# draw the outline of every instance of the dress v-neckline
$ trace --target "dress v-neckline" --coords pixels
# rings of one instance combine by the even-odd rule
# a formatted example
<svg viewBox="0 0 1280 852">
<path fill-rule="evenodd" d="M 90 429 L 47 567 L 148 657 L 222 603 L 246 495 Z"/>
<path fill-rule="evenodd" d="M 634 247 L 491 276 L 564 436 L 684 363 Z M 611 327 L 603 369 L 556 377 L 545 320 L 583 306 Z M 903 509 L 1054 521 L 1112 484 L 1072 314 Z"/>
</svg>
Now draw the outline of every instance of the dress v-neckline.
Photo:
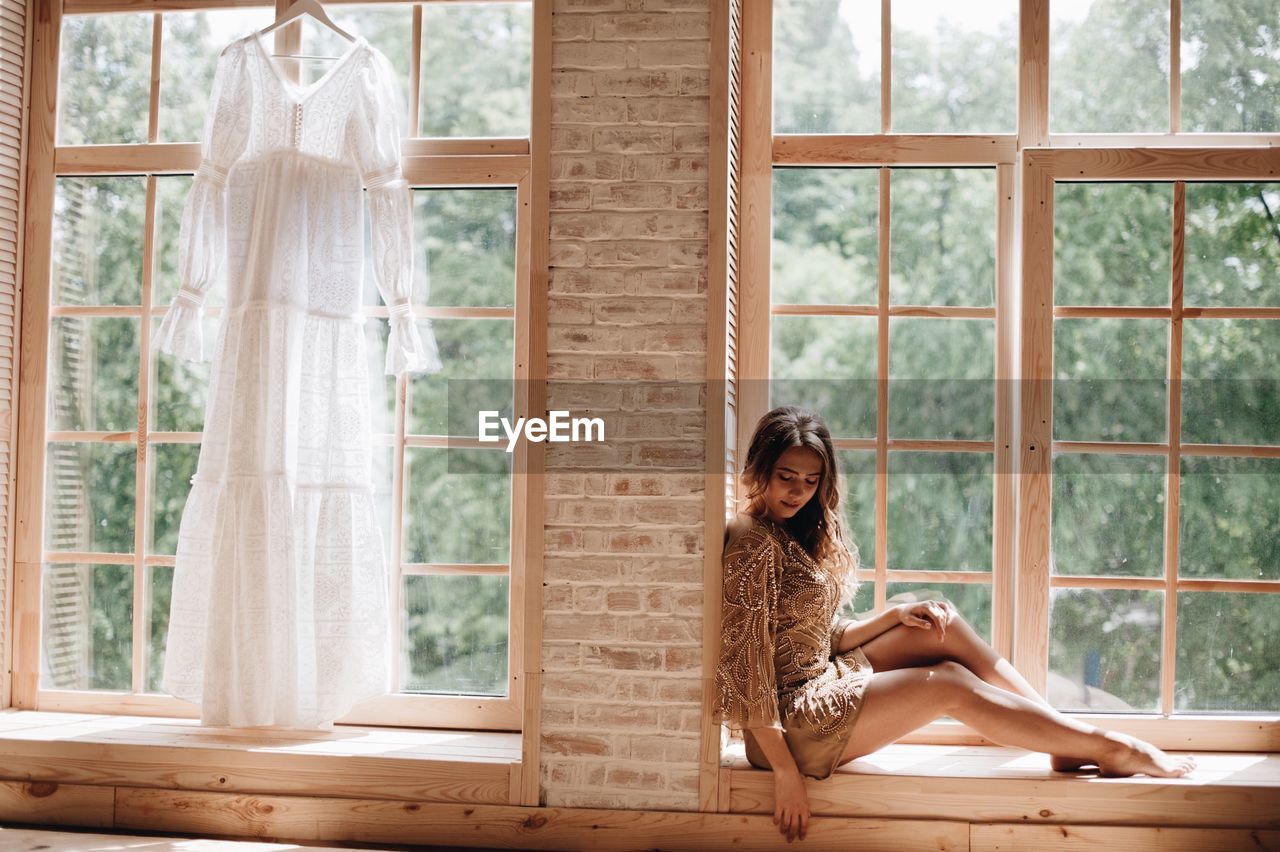
<svg viewBox="0 0 1280 852">
<path fill-rule="evenodd" d="M 250 38 L 256 45 L 262 58 L 269 67 L 284 91 L 296 102 L 301 103 L 307 101 L 329 81 L 341 68 L 368 43 L 363 36 L 357 36 L 355 40 L 326 73 L 306 87 L 299 86 L 285 77 L 279 66 L 263 44 L 261 33 L 255 30 Z"/>
</svg>

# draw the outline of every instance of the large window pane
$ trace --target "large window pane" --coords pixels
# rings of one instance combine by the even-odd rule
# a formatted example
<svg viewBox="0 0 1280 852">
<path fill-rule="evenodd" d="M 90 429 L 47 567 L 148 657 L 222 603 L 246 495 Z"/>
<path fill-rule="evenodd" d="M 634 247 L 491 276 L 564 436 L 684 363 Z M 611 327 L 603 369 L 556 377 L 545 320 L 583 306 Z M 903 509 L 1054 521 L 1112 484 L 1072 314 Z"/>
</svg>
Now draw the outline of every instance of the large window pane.
<svg viewBox="0 0 1280 852">
<path fill-rule="evenodd" d="M 1167 438 L 1167 374 L 1168 322 L 1163 320 L 1108 319 L 1059 319 L 1054 324 L 1054 409 L 1053 437 L 1064 440 L 1159 442 Z"/>
<path fill-rule="evenodd" d="M 454 563 L 510 563 L 511 455 L 499 450 L 482 450 L 406 448 L 406 510 L 404 522 L 404 559 L 409 562 Z"/>
<path fill-rule="evenodd" d="M 149 531 L 148 552 L 152 554 L 175 555 L 181 518 L 191 486 L 191 478 L 195 475 L 200 451 L 199 444 L 157 444 L 150 444 L 151 455 L 148 468 L 149 487 L 151 491 L 151 527 Z"/>
<path fill-rule="evenodd" d="M 876 419 L 876 318 L 870 317 L 775 316 L 771 322 L 771 380 L 769 385 L 770 405 L 796 404 L 811 407 L 822 415 L 833 435 L 839 437 L 875 437 Z"/>
<path fill-rule="evenodd" d="M 773 170 L 773 222 L 771 301 L 775 303 L 810 304 L 877 304 L 878 287 L 878 174 L 876 169 L 841 169 L 777 168 Z"/>
<path fill-rule="evenodd" d="M 1280 459 L 1186 457 L 1182 461 L 1179 550 L 1179 576 L 1256 580 L 1280 580 Z"/>
<path fill-rule="evenodd" d="M 1181 0 L 1182 129 L 1186 131 L 1228 132 L 1272 132 L 1280 130 L 1280 8 L 1273 0 Z"/>
<path fill-rule="evenodd" d="M 773 0 L 773 102 L 774 130 L 779 133 L 872 133 L 880 131 L 881 3 L 877 0 Z"/>
<path fill-rule="evenodd" d="M 1075 0 L 1051 3 L 1050 38 L 1050 129 L 1060 133 L 1127 132 L 1166 132 L 1169 127 L 1169 0 Z"/>
<path fill-rule="evenodd" d="M 890 299 L 893 304 L 989 306 L 995 304 L 995 241 L 996 215 L 995 172 L 989 169 L 893 169 L 891 181 Z"/>
<path fill-rule="evenodd" d="M 131 690 L 133 567 L 125 565 L 47 564 L 43 569 L 41 659 L 40 687 L 46 689 L 97 690 Z"/>
<path fill-rule="evenodd" d="M 1280 183 L 1188 183 L 1186 187 L 1186 224 L 1184 286 L 1186 304 L 1198 306 L 1280 306 L 1280 237 L 1276 230 L 1276 220 L 1280 215 Z"/>
<path fill-rule="evenodd" d="M 846 530 L 859 552 L 860 564 L 863 571 L 873 570 L 875 561 L 875 456 L 873 452 L 839 450 L 837 454 L 837 463 L 846 487 L 842 515 Z"/>
<path fill-rule="evenodd" d="M 1059 183 L 1054 186 L 1054 301 L 1060 305 L 1169 305 L 1171 289 L 1172 227 L 1172 185 L 1167 183 L 1115 184 Z"/>
<path fill-rule="evenodd" d="M 944 439 L 991 439 L 994 432 L 994 322 L 990 320 L 892 317 L 890 323 L 889 366 L 889 434 L 895 438 Z"/>
<path fill-rule="evenodd" d="M 47 446 L 45 496 L 45 547 L 51 550 L 129 553 L 133 551 L 135 504 L 135 470 L 136 448 L 133 443 L 77 443 L 49 442 Z"/>
<path fill-rule="evenodd" d="M 1062 710 L 1105 712 L 1155 711 L 1159 708 L 1161 652 L 1162 592 L 1123 590 L 1055 589 L 1051 595 L 1050 632 L 1050 669 L 1047 692 L 1050 703 Z"/>
<path fill-rule="evenodd" d="M 141 143 L 146 142 L 150 94 L 152 28 L 153 14 L 133 13 L 66 16 L 63 20 L 59 57 L 57 145 Z"/>
<path fill-rule="evenodd" d="M 895 132 L 918 133 L 1013 132 L 1016 128 L 1016 102 L 1018 26 L 1018 0 L 987 0 L 955 6 L 937 3 L 922 4 L 899 0 L 891 4 L 892 94 L 892 125 Z"/>
<path fill-rule="evenodd" d="M 512 189 L 443 189 L 414 191 L 417 244 L 425 248 L 425 263 L 415 268 L 414 301 L 418 304 L 458 306 L 514 307 L 515 297 L 516 192 Z"/>
<path fill-rule="evenodd" d="M 201 141 L 218 54 L 225 46 L 255 30 L 269 26 L 274 19 L 269 8 L 241 8 L 231 10 L 190 12 L 165 12 L 162 24 L 161 81 L 158 131 L 160 141 L 173 142 Z"/>
<path fill-rule="evenodd" d="M 114 177 L 60 177 L 55 180 L 52 256 L 53 305 L 139 305 L 141 296 L 141 271 L 145 213 L 145 178 L 132 176 Z"/>
<path fill-rule="evenodd" d="M 162 353 L 154 345 L 151 349 L 154 378 L 150 385 L 151 397 L 151 428 L 157 431 L 202 431 L 206 410 L 212 361 L 192 361 L 180 356 Z M 220 318 L 206 313 L 202 321 L 205 347 L 207 352 L 214 346 L 220 331 Z M 152 336 L 162 321 L 158 316 L 151 319 Z"/>
<path fill-rule="evenodd" d="M 508 693 L 508 644 L 509 578 L 503 575 L 467 576 L 405 576 L 403 590 L 405 628 L 403 642 L 402 691 L 504 696 Z"/>
<path fill-rule="evenodd" d="M 149 692 L 158 693 L 162 691 L 161 686 L 168 629 L 172 588 L 173 568 L 166 566 L 148 566 L 147 573 L 149 584 L 147 602 L 148 608 L 147 623 L 144 689 Z"/>
<path fill-rule="evenodd" d="M 1280 444 L 1280 375 L 1276 365 L 1280 363 L 1280 323 L 1275 320 L 1243 320 L 1192 319 L 1184 322 L 1183 352 L 1182 441 L 1190 443 L 1221 443 Z"/>
<path fill-rule="evenodd" d="M 139 360 L 138 319 L 125 317 L 78 317 L 55 317 L 50 320 L 50 368 L 48 380 L 49 405 L 47 427 L 52 431 L 134 431 L 137 427 L 137 395 Z"/>
<path fill-rule="evenodd" d="M 1280 666 L 1275 665 L 1280 656 L 1280 594 L 1263 594 L 1184 592 L 1178 595 L 1176 684 L 1174 701 L 1176 710 L 1191 712 L 1261 712 L 1273 714 L 1280 710 Z"/>
<path fill-rule="evenodd" d="M 528 136 L 530 125 L 530 106 L 532 3 L 425 3 L 422 15 L 423 48 L 420 83 L 420 135 L 449 137 Z"/>
<path fill-rule="evenodd" d="M 992 562 L 993 463 L 991 455 L 978 453 L 922 453 L 892 452 L 888 459 L 888 558 L 889 569 L 991 571 Z"/>
<path fill-rule="evenodd" d="M 1163 522 L 1165 507 L 1165 458 L 1150 456 L 1059 454 L 1053 458 L 1052 535 L 1052 572 L 1060 575 L 1163 576 Z"/>
<path fill-rule="evenodd" d="M 417 374 L 412 379 L 409 415 L 406 428 L 411 434 L 432 435 L 464 435 L 475 437 L 478 433 L 478 411 L 495 410 L 513 423 L 514 322 L 503 319 L 437 319 L 432 322 L 443 368 L 435 374 Z"/>
</svg>

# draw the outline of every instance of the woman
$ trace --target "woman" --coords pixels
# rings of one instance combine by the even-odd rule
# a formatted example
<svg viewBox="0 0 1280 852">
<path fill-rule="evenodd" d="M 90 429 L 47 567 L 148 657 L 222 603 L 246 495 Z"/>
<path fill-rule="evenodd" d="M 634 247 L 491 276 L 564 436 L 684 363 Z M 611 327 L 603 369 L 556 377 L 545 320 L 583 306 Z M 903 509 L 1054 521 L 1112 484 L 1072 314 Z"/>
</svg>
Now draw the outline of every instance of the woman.
<svg viewBox="0 0 1280 852">
<path fill-rule="evenodd" d="M 756 426 L 744 469 L 748 507 L 728 524 L 724 554 L 722 644 L 717 676 L 720 715 L 743 733 L 748 761 L 775 774 L 775 821 L 788 840 L 806 835 L 810 811 L 801 774 L 824 779 L 840 764 L 875 751 L 934 719 L 951 715 L 993 742 L 1051 754 L 1054 770 L 1069 771 L 1092 765 L 1105 775 L 1183 776 L 1195 766 L 1191 758 L 1173 757 L 1136 738 L 1097 728 L 1054 711 L 1016 670 L 981 639 L 947 602 L 928 601 L 897 605 L 862 622 L 834 615 L 853 598 L 858 551 L 844 537 L 833 445 L 825 423 L 811 410 L 785 405 L 768 412 Z"/>
</svg>

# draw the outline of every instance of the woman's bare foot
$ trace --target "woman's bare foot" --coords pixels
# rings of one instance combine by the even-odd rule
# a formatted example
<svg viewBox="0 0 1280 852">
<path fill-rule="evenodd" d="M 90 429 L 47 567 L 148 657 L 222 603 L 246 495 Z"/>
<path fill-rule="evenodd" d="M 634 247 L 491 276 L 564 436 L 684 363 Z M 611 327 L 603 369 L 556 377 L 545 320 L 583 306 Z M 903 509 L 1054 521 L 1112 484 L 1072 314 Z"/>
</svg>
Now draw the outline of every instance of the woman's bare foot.
<svg viewBox="0 0 1280 852">
<path fill-rule="evenodd" d="M 1098 760 L 1099 774 L 1105 777 L 1125 777 L 1140 773 L 1155 777 L 1174 778 L 1185 776 L 1195 768 L 1195 760 L 1189 756 L 1171 756 L 1147 742 L 1127 735 L 1111 732 L 1105 736 L 1117 745 L 1109 755 Z"/>
<path fill-rule="evenodd" d="M 1097 765 L 1097 761 L 1085 758 L 1075 758 L 1055 755 L 1051 755 L 1051 769 L 1056 772 L 1073 772 L 1078 771 L 1087 766 L 1092 766 Z"/>
</svg>

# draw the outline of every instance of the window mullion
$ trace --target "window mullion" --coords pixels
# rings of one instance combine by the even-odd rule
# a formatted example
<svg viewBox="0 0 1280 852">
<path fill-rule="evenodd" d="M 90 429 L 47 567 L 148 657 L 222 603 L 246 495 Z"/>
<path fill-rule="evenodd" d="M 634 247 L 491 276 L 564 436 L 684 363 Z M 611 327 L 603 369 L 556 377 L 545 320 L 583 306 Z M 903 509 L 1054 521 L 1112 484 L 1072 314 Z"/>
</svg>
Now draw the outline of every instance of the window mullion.
<svg viewBox="0 0 1280 852">
<path fill-rule="evenodd" d="M 1180 449 L 1183 280 L 1185 234 L 1186 183 L 1178 180 L 1174 185 L 1171 286 L 1171 315 L 1168 358 L 1168 452 L 1167 459 L 1164 543 L 1165 582 L 1163 610 L 1161 685 L 1160 693 L 1162 714 L 1169 715 L 1173 712 L 1175 678 L 1177 598 L 1180 501 Z M 1179 0 L 1174 0 L 1175 10 Z"/>
</svg>

